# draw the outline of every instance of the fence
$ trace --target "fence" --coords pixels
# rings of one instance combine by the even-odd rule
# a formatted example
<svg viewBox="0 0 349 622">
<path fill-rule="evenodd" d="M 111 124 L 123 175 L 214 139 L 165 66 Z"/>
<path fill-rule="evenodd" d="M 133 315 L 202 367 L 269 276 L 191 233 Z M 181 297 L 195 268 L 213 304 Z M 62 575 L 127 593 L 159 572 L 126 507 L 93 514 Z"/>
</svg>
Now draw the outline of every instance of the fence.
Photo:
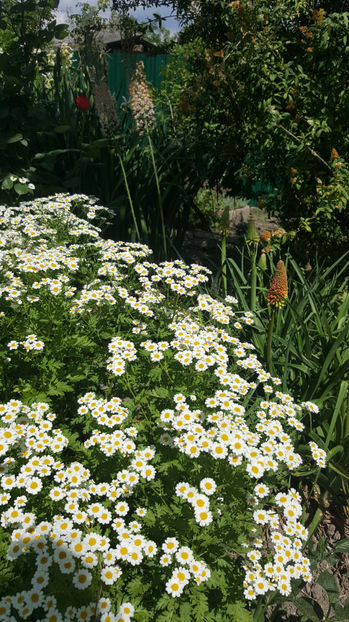
<svg viewBox="0 0 349 622">
<path fill-rule="evenodd" d="M 162 73 L 170 58 L 170 54 L 161 54 L 149 56 L 150 55 L 139 53 L 113 53 L 108 55 L 108 83 L 111 93 L 115 95 L 117 101 L 120 102 L 123 97 L 128 97 L 128 85 L 135 71 L 137 62 L 143 60 L 147 80 L 151 83 L 154 88 L 158 88 L 162 81 L 163 77 Z"/>
</svg>

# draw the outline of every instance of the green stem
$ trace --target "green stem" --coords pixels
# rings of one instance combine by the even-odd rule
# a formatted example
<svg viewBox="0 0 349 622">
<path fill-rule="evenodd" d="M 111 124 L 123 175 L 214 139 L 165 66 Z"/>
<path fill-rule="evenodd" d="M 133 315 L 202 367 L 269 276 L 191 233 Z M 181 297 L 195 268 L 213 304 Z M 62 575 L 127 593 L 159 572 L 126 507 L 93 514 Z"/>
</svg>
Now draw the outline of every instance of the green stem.
<svg viewBox="0 0 349 622">
<path fill-rule="evenodd" d="M 167 507 L 171 512 L 171 509 L 168 503 L 165 498 L 162 494 L 162 493 L 156 490 L 155 489 L 155 493 L 159 496 L 162 501 Z"/>
<path fill-rule="evenodd" d="M 168 366 L 166 360 L 163 360 L 163 363 L 162 368 L 167 376 L 171 384 L 173 382 L 173 378 L 171 378 L 168 368 Z"/>
<path fill-rule="evenodd" d="M 308 528 L 308 538 L 307 542 L 309 542 L 311 537 L 317 528 L 321 521 L 323 517 L 324 512 L 322 508 L 318 507 L 313 518 L 309 527 Z M 325 491 L 323 495 L 322 500 L 323 505 L 325 504 L 328 498 L 328 491 Z"/>
<path fill-rule="evenodd" d="M 100 599 L 102 595 L 102 590 L 103 588 L 101 578 L 100 579 L 102 567 L 100 555 L 99 553 L 98 565 L 99 571 L 99 579 L 97 591 L 97 595 L 95 603 L 95 613 L 93 617 L 93 621 L 96 622 L 97 618 L 97 608 L 98 602 Z"/>
<path fill-rule="evenodd" d="M 254 612 L 253 618 L 254 622 L 264 622 L 265 618 L 265 614 L 266 604 L 260 601 L 257 606 Z"/>
<path fill-rule="evenodd" d="M 321 470 L 322 469 L 318 468 L 316 475 L 312 483 L 312 486 L 309 493 L 308 494 L 309 500 L 312 496 L 318 481 L 320 474 Z"/>
<path fill-rule="evenodd" d="M 131 386 L 130 379 L 129 375 L 128 374 L 126 370 L 125 374 L 125 378 L 127 386 L 134 400 L 135 406 L 138 407 L 142 407 L 142 399 L 139 399 L 140 395 L 140 394 L 136 395 Z M 146 421 L 150 424 L 149 418 L 147 416 L 145 411 L 142 411 L 142 415 Z M 141 397 L 142 397 L 143 392 L 141 392 Z"/>
<path fill-rule="evenodd" d="M 349 434 L 349 390 L 347 390 L 347 394 L 345 400 L 344 398 L 343 407 L 343 413 L 345 417 L 345 421 L 344 438 L 346 438 Z"/>
<path fill-rule="evenodd" d="M 127 177 L 124 165 L 122 158 L 120 154 L 118 154 L 119 160 L 123 175 L 126 189 L 130 206 L 134 224 L 137 236 L 138 242 L 141 240 L 137 222 L 136 218 L 133 204 L 127 179 Z"/>
<path fill-rule="evenodd" d="M 267 337 L 267 369 L 270 374 L 272 374 L 272 341 L 274 322 L 275 313 L 275 309 L 272 309 L 271 316 L 269 321 Z"/>
<path fill-rule="evenodd" d="M 162 200 L 159 179 L 157 169 L 152 142 L 149 132 L 147 129 L 147 134 L 149 145 L 151 158 L 153 166 L 154 173 L 156 184 L 158 199 L 159 207 L 161 222 L 162 235 L 163 241 L 164 255 L 164 259 L 168 258 L 167 257 L 167 244 L 166 239 L 164 218 Z"/>
<path fill-rule="evenodd" d="M 224 295 L 226 298 L 227 294 L 227 274 L 226 253 L 226 236 L 225 232 L 222 233 L 221 254 L 221 261 L 222 273 L 223 289 Z"/>
<path fill-rule="evenodd" d="M 251 296 L 250 303 L 251 311 L 255 313 L 256 307 L 256 296 L 257 274 L 256 260 L 257 250 L 257 245 L 253 245 L 253 247 L 251 251 Z"/>
<path fill-rule="evenodd" d="M 129 375 L 128 374 L 126 370 L 125 373 L 125 377 L 127 386 L 130 392 L 136 403 L 138 403 L 137 401 L 137 397 L 131 386 L 130 381 Z"/>
</svg>

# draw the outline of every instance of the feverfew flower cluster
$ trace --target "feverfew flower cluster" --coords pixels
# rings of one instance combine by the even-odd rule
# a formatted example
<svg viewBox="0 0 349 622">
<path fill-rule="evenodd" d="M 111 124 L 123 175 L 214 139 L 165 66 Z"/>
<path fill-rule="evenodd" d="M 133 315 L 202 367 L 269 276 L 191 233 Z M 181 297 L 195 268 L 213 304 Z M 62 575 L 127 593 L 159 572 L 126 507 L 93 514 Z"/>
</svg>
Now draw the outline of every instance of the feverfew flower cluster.
<svg viewBox="0 0 349 622">
<path fill-rule="evenodd" d="M 190 548 L 185 546 L 179 547 L 179 543 L 177 539 L 173 537 L 168 537 L 161 546 L 164 553 L 160 559 L 161 566 L 168 566 L 172 563 L 183 564 L 174 568 L 170 577 L 166 584 L 166 591 L 173 597 L 179 597 L 190 580 L 193 579 L 196 584 L 200 584 L 208 580 L 211 575 L 210 571 L 204 562 L 196 561 Z"/>
<path fill-rule="evenodd" d="M 42 454 L 48 449 L 54 454 L 60 453 L 68 444 L 68 440 L 59 428 L 53 428 L 52 423 L 56 418 L 55 414 L 49 412 L 49 405 L 41 402 L 32 403 L 31 407 L 26 406 L 14 399 L 6 404 L 0 404 L 0 419 L 3 424 L 0 429 L 0 456 L 4 455 L 11 450 L 12 446 L 19 444 L 21 455 L 29 460 L 33 454 Z M 4 477 L 1 481 L 2 489 L 9 490 L 15 488 L 23 488 L 31 494 L 36 494 L 42 489 L 42 484 L 32 484 L 32 475 L 36 481 L 35 469 L 30 465 L 25 465 L 16 478 L 11 475 Z M 3 465 L 3 469 L 8 470 L 13 463 L 13 460 Z"/>
<path fill-rule="evenodd" d="M 36 334 L 31 334 L 26 336 L 25 340 L 19 343 L 14 340 L 10 341 L 7 345 L 10 350 L 17 350 L 20 344 L 25 351 L 37 350 L 35 351 L 42 351 L 44 347 L 44 342 L 37 339 Z"/>
<path fill-rule="evenodd" d="M 40 589 L 33 588 L 32 590 L 21 592 L 17 597 L 18 605 L 17 610 L 22 620 L 27 619 L 38 611 L 44 611 L 45 617 L 39 622 L 60 622 L 72 620 L 86 621 L 95 620 L 97 615 L 100 622 L 130 622 L 134 614 L 134 606 L 129 602 L 124 602 L 119 608 L 116 615 L 111 610 L 111 599 L 102 597 L 85 605 L 79 607 L 73 606 L 68 606 L 62 615 L 58 607 L 57 599 L 52 595 L 44 596 Z M 0 600 L 0 612 L 1 620 L 16 620 L 11 614 L 11 599 L 7 597 Z M 45 582 L 45 574 L 39 572 L 37 576 L 41 584 Z M 46 558 L 44 554 L 42 558 L 45 567 Z"/>
<path fill-rule="evenodd" d="M 213 319 L 222 324 L 229 324 L 229 318 L 234 318 L 235 315 L 230 306 L 214 299 L 209 294 L 202 294 L 197 297 L 198 303 L 197 309 L 207 311 L 212 318 Z M 253 314 L 250 312 L 245 312 L 240 318 L 239 322 L 235 321 L 234 326 L 238 329 L 242 328 L 241 322 L 249 325 L 253 324 Z M 224 303 L 235 304 L 238 302 L 233 297 L 227 296 Z"/>
<path fill-rule="evenodd" d="M 111 371 L 116 376 L 122 375 L 125 371 L 125 365 L 126 361 L 130 362 L 136 360 L 137 356 L 137 351 L 134 345 L 131 341 L 126 341 L 119 337 L 114 337 L 108 346 L 108 350 L 112 355 L 108 362 L 107 369 Z"/>
<path fill-rule="evenodd" d="M 108 401 L 105 399 L 97 399 L 94 392 L 90 392 L 79 398 L 78 403 L 82 405 L 78 409 L 78 415 L 85 415 L 89 413 L 96 419 L 99 424 L 111 428 L 122 423 L 128 415 L 127 409 L 122 406 L 122 402 L 120 398 L 113 398 Z M 85 446 L 89 446 L 88 441 L 85 441 Z"/>
<path fill-rule="evenodd" d="M 140 344 L 147 351 L 150 353 L 150 359 L 154 362 L 162 360 L 164 357 L 164 353 L 170 346 L 168 342 L 164 341 L 158 342 L 154 342 L 150 340 L 145 341 Z"/>
<path fill-rule="evenodd" d="M 187 546 L 180 546 L 177 538 L 168 536 L 161 546 L 163 552 L 159 561 L 160 565 L 164 567 L 173 566 L 172 573 L 166 584 L 166 592 L 174 598 L 181 596 L 184 589 L 191 579 L 198 585 L 210 579 L 211 573 L 205 562 L 196 560 L 192 549 Z M 215 488 L 215 482 L 209 478 L 205 478 L 200 484 L 201 488 L 213 495 Z M 184 483 L 179 483 L 176 488 L 176 491 L 185 487 L 190 488 L 190 486 Z M 178 492 L 176 496 L 181 496 Z"/>
<path fill-rule="evenodd" d="M 237 473 L 247 482 L 246 508 L 254 534 L 243 543 L 245 579 L 243 588 L 247 601 L 273 590 L 288 596 L 292 578 L 310 580 L 309 561 L 303 553 L 307 532 L 301 520 L 301 501 L 295 489 L 280 491 L 279 481 L 301 465 L 302 459 L 295 449 L 295 438 L 304 428 L 304 414 L 317 415 L 318 407 L 309 401 L 298 405 L 292 396 L 279 390 L 280 381 L 264 370 L 251 343 L 242 340 L 243 327 L 253 322 L 252 313 L 239 311 L 234 296 L 220 302 L 199 289 L 208 282 L 210 270 L 195 264 L 188 266 L 181 261 L 150 262 L 151 251 L 146 245 L 103 240 L 100 229 L 88 222 L 103 209 L 85 195 L 59 195 L 0 209 L 0 323 L 6 324 L 3 351 L 17 350 L 15 360 L 32 350 L 43 350 L 55 369 L 55 353 L 51 346 L 57 325 L 35 319 L 55 308 L 70 324 L 71 337 L 64 361 L 68 361 L 75 343 L 83 343 L 92 375 L 79 381 L 86 387 L 70 399 L 63 416 L 53 405 L 55 397 L 32 402 L 25 395 L 2 400 L 0 416 L 0 522 L 11 539 L 5 556 L 9 564 L 31 556 L 33 572 L 25 589 L 0 601 L 0 618 L 10 622 L 14 614 L 23 621 L 33 615 L 46 620 L 91 620 L 98 614 L 103 622 L 130 620 L 135 610 L 127 596 L 114 613 L 108 596 L 122 576 L 123 588 L 140 565 L 164 573 L 161 584 L 164 598 L 174 599 L 207 581 L 215 588 L 215 561 L 200 545 L 201 534 L 213 534 L 220 520 L 235 521 L 229 510 L 229 495 L 220 492 Z M 63 613 L 55 597 L 52 576 L 69 578 L 73 590 L 87 594 L 98 581 L 102 591 L 94 601 L 76 608 L 74 601 Z M 102 353 L 97 361 L 90 353 L 84 327 L 89 321 L 93 327 L 107 326 L 96 338 Z M 157 516 L 162 502 L 172 518 L 172 508 L 188 517 L 188 530 Z M 310 441 L 309 452 L 319 467 L 325 467 L 325 451 Z M 31 318 L 24 333 L 11 318 Z M 9 378 L 18 362 L 5 357 Z M 42 358 L 31 355 L 24 360 L 34 368 Z M 94 366 L 101 370 L 98 382 L 94 380 Z M 163 480 L 168 465 L 172 478 Z M 77 427 L 70 437 L 70 420 Z"/>
<path fill-rule="evenodd" d="M 319 447 L 315 442 L 311 441 L 309 444 L 311 450 L 312 456 L 317 465 L 321 468 L 325 468 L 326 464 L 326 452 Z"/>
<path fill-rule="evenodd" d="M 274 502 L 277 507 L 282 509 L 282 517 L 273 510 L 259 508 L 254 510 L 253 517 L 256 524 L 269 528 L 273 551 L 273 556 L 267 561 L 261 552 L 262 544 L 260 537 L 252 538 L 250 543 L 253 547 L 247 555 L 249 561 L 245 566 L 246 575 L 244 585 L 245 589 L 244 593 L 247 600 L 252 600 L 270 590 L 276 590 L 287 597 L 291 592 L 291 579 L 302 579 L 306 581 L 311 580 L 311 576 L 309 559 L 303 555 L 302 550 L 309 533 L 299 521 L 302 511 L 299 494 L 292 488 L 286 493 L 279 493 L 275 495 Z M 262 484 L 255 487 L 255 496 L 249 500 L 253 508 L 259 505 L 258 499 L 266 496 L 269 492 L 266 486 Z M 258 529 L 254 529 L 255 534 Z"/>
<path fill-rule="evenodd" d="M 35 608 L 43 606 L 45 589 L 49 583 L 49 568 L 54 562 L 61 573 L 71 575 L 74 588 L 84 590 L 91 585 L 94 570 L 99 572 L 102 583 L 108 586 L 113 585 L 123 573 L 121 564 L 140 565 L 144 559 L 155 557 L 158 546 L 141 533 L 141 524 L 136 520 L 123 520 L 131 511 L 129 499 L 140 479 L 150 480 L 154 478 L 156 471 L 149 463 L 156 453 L 150 446 L 140 450 L 130 438 L 136 436 L 136 430 L 129 428 L 125 430 L 127 437 L 119 451 L 130 458 L 130 468 L 114 473 L 110 482 L 96 482 L 91 476 L 90 470 L 77 461 L 64 463 L 54 458 L 68 445 L 68 440 L 60 430 L 51 427 L 55 417 L 46 403 L 36 403 L 29 407 L 18 401 L 12 400 L 6 404 L 0 404 L 1 422 L 7 426 L 0 428 L 0 455 L 13 454 L 20 458 L 5 458 L 2 467 L 0 503 L 3 509 L 1 516 L 1 526 L 11 531 L 11 542 L 7 551 L 7 560 L 12 561 L 31 552 L 36 556 L 36 566 L 30 590 L 24 593 L 22 599 L 8 597 L 7 602 L 11 604 L 23 619 L 27 617 L 26 612 L 28 607 L 31 614 Z M 127 413 L 120 405 L 120 399 L 97 400 L 93 394 L 89 394 L 80 399 L 79 415 L 83 415 L 86 403 L 91 414 L 102 425 L 120 425 Z M 33 497 L 39 495 L 42 503 L 46 493 L 58 508 L 49 520 L 37 520 L 32 501 Z M 108 537 L 100 534 L 103 526 L 108 527 L 113 535 Z M 136 506 L 134 510 L 138 517 L 144 516 L 147 511 Z M 85 447 L 94 447 L 94 433 Z M 108 416 L 108 421 L 103 421 L 103 407 Z"/>
<path fill-rule="evenodd" d="M 216 460 L 226 459 L 233 466 L 244 465 L 251 478 L 259 480 L 269 472 L 277 471 L 283 462 L 291 471 L 301 464 L 301 458 L 295 451 L 290 437 L 277 418 L 281 418 L 289 426 L 297 428 L 295 417 L 298 410 L 290 396 L 276 392 L 281 402 L 260 402 L 261 408 L 268 409 L 269 419 L 265 411 L 259 410 L 256 414 L 256 431 L 251 431 L 246 423 L 245 410 L 239 402 L 239 391 L 238 378 L 235 378 L 235 392 L 219 391 L 211 398 L 207 398 L 205 404 L 208 409 L 215 409 L 212 414 L 205 414 L 199 410 L 191 410 L 183 395 L 174 396 L 175 408 L 163 410 L 160 417 L 161 425 L 167 432 L 162 437 L 163 443 L 177 448 L 192 458 L 196 458 L 202 453 L 208 453 Z M 309 562 L 300 552 L 308 532 L 299 521 L 302 511 L 299 495 L 294 490 L 274 496 L 267 485 L 260 482 L 255 488 L 255 496 L 250 498 L 250 505 L 253 510 L 253 520 L 258 525 L 268 525 L 273 535 L 272 541 L 280 540 L 289 547 L 285 554 L 276 545 L 271 565 L 266 576 L 261 565 L 262 553 L 253 549 L 248 552 L 249 563 L 246 567 L 245 597 L 252 600 L 258 595 L 274 589 L 288 596 L 291 590 L 290 577 L 311 580 Z M 177 496 L 193 505 L 196 521 L 203 526 L 210 524 L 213 519 L 208 496 L 215 488 L 214 480 L 204 480 L 200 483 L 201 493 L 187 482 L 180 482 L 176 488 Z M 269 501 L 271 510 L 260 506 L 261 498 Z M 315 457 L 320 457 L 319 448 L 315 449 Z M 262 542 L 259 535 L 256 541 Z M 311 443 L 312 452 L 315 444 Z"/>
<path fill-rule="evenodd" d="M 201 494 L 197 489 L 186 482 L 181 482 L 176 485 L 176 493 L 178 497 L 189 502 L 193 508 L 196 522 L 201 526 L 209 525 L 214 520 L 210 509 L 208 493 L 210 495 L 214 493 L 216 489 L 216 485 L 214 480 L 210 478 L 205 478 L 200 482 Z"/>
<path fill-rule="evenodd" d="M 256 425 L 254 430 L 250 429 L 246 423 L 244 406 L 240 402 L 239 393 L 244 396 L 246 388 L 241 378 L 234 376 L 235 391 L 217 391 L 215 395 L 205 401 L 206 408 L 214 411 L 208 414 L 198 409 L 192 410 L 185 400 L 175 399 L 175 408 L 162 410 L 160 417 L 161 426 L 168 432 L 162 438 L 162 442 L 176 447 L 182 452 L 193 458 L 203 453 L 209 454 L 216 460 L 226 459 L 233 467 L 244 463 L 251 478 L 259 479 L 268 471 L 276 471 L 280 463 L 285 463 L 291 471 L 301 464 L 301 457 L 295 452 L 290 436 L 277 418 L 285 419 L 285 423 L 293 427 L 295 410 L 288 405 L 280 405 L 275 402 L 261 402 L 260 406 L 265 409 L 256 412 Z M 287 417 L 292 412 L 291 423 Z"/>
</svg>

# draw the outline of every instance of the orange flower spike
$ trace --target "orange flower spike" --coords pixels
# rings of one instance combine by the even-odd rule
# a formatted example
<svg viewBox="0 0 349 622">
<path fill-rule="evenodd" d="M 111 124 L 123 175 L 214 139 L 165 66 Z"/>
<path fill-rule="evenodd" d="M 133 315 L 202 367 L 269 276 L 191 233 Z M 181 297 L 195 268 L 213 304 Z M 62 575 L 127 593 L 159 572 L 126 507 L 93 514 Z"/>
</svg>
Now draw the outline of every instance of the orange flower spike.
<svg viewBox="0 0 349 622">
<path fill-rule="evenodd" d="M 267 304 L 274 307 L 279 308 L 283 307 L 288 296 L 288 284 L 287 275 L 284 263 L 282 260 L 279 260 L 276 267 L 275 273 L 266 296 Z"/>
</svg>

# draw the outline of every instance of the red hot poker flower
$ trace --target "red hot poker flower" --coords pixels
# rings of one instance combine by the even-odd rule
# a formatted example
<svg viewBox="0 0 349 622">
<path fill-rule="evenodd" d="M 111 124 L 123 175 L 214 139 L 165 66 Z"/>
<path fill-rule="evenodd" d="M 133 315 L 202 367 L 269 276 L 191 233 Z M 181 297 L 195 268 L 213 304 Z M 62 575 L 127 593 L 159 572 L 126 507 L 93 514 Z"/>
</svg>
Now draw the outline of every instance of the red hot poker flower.
<svg viewBox="0 0 349 622">
<path fill-rule="evenodd" d="M 266 296 L 267 304 L 277 308 L 282 308 L 285 304 L 285 302 L 288 296 L 288 286 L 287 275 L 284 263 L 281 259 L 277 264 L 276 268 L 275 273 Z"/>
<path fill-rule="evenodd" d="M 83 95 L 79 95 L 76 99 L 76 104 L 78 109 L 81 110 L 88 110 L 90 107 L 90 99 Z"/>
</svg>

